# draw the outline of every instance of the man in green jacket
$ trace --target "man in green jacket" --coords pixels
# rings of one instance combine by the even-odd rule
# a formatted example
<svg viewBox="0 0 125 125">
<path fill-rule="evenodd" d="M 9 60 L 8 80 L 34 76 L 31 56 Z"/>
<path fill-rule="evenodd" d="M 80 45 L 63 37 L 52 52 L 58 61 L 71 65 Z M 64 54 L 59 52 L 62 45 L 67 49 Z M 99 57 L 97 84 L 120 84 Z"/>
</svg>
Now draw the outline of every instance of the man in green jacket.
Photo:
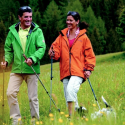
<svg viewBox="0 0 125 125">
<path fill-rule="evenodd" d="M 10 110 L 10 116 L 13 120 L 12 124 L 14 125 L 21 124 L 21 122 L 19 123 L 21 116 L 17 99 L 17 95 L 19 91 L 19 89 L 24 79 L 27 84 L 28 90 L 28 94 L 30 106 L 30 110 L 32 119 L 37 118 L 35 119 L 39 119 L 39 106 L 37 94 L 37 84 L 38 80 L 31 67 L 30 68 L 31 64 L 37 74 L 40 74 L 40 61 L 43 56 L 45 52 L 46 46 L 42 30 L 40 29 L 38 25 L 32 22 L 32 9 L 28 6 L 24 6 L 19 8 L 18 15 L 20 22 L 11 26 L 9 29 L 10 30 L 7 36 L 4 49 L 5 51 L 5 62 L 1 62 L 1 65 L 3 69 L 4 69 L 12 63 L 12 70 L 11 72 L 7 90 L 7 94 L 8 102 Z M 25 54 L 28 59 L 26 61 L 22 54 Z"/>
</svg>

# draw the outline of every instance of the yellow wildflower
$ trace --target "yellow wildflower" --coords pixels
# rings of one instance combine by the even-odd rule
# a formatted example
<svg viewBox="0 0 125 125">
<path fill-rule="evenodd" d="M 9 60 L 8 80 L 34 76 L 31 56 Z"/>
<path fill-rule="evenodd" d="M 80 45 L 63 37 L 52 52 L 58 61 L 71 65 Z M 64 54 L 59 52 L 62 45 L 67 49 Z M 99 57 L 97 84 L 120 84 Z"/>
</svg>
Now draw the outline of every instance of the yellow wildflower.
<svg viewBox="0 0 125 125">
<path fill-rule="evenodd" d="M 93 104 L 93 107 L 96 107 L 96 104 Z"/>
<path fill-rule="evenodd" d="M 104 114 L 104 112 L 100 111 L 101 114 Z"/>
<path fill-rule="evenodd" d="M 69 115 L 65 115 L 65 117 L 69 117 Z"/>
<path fill-rule="evenodd" d="M 18 121 L 21 121 L 21 118 L 19 118 Z"/>
<path fill-rule="evenodd" d="M 88 121 L 88 118 L 85 118 L 85 121 Z"/>
<path fill-rule="evenodd" d="M 40 120 L 40 124 L 43 124 L 42 120 L 41 122 Z"/>
<path fill-rule="evenodd" d="M 73 125 L 73 122 L 70 122 L 70 125 Z"/>
<path fill-rule="evenodd" d="M 39 123 L 37 120 L 36 124 L 38 125 Z"/>
<path fill-rule="evenodd" d="M 60 112 L 60 114 L 64 114 L 64 112 Z"/>
<path fill-rule="evenodd" d="M 10 116 L 10 120 L 11 119 L 14 117 Z"/>
<path fill-rule="evenodd" d="M 51 113 L 48 115 L 51 117 L 53 117 L 53 114 Z"/>
<path fill-rule="evenodd" d="M 55 119 L 53 118 L 49 119 L 52 121 Z"/>
<path fill-rule="evenodd" d="M 60 117 L 58 121 L 61 123 L 63 122 L 63 121 Z"/>
</svg>

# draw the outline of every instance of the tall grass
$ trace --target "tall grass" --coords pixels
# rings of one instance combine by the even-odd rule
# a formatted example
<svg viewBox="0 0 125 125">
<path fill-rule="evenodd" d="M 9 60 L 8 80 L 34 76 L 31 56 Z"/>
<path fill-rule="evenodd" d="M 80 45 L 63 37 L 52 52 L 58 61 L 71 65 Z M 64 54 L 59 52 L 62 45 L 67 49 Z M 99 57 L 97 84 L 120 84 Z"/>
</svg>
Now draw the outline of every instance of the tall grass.
<svg viewBox="0 0 125 125">
<path fill-rule="evenodd" d="M 94 120 L 91 119 L 91 114 L 99 110 L 90 87 L 88 81 L 82 84 L 78 93 L 78 95 L 79 105 L 82 106 L 86 107 L 88 111 L 88 113 L 85 118 L 80 117 L 78 113 L 76 112 L 72 119 L 69 121 L 67 118 L 68 113 L 67 108 L 65 102 L 63 90 L 63 85 L 61 81 L 60 83 L 59 68 L 59 63 L 53 63 L 53 69 L 52 90 L 52 97 L 56 105 L 56 107 L 51 101 L 51 108 L 50 107 L 50 100 L 49 96 L 51 81 L 51 69 L 50 64 L 44 65 L 41 66 L 41 71 L 40 78 L 45 87 L 47 91 L 47 93 L 39 81 L 38 86 L 38 94 L 40 110 L 40 121 L 35 123 L 37 124 L 50 125 L 61 125 L 59 124 L 66 125 L 106 125 L 104 124 L 111 125 L 125 125 L 125 76 L 124 78 L 125 72 L 125 55 L 122 51 L 121 53 L 114 53 L 103 55 L 96 56 L 97 63 L 94 71 L 90 77 L 90 80 L 98 101 L 101 108 L 101 109 L 106 107 L 101 99 L 102 95 L 113 108 L 116 113 L 116 117 L 112 116 L 112 115 L 108 117 L 105 115 Z M 11 125 L 11 120 L 9 114 L 9 109 L 8 107 L 6 93 L 9 76 L 10 72 L 5 72 L 5 74 L 4 79 L 5 77 L 4 85 L 5 89 L 4 96 L 5 94 L 4 102 L 4 106 L 2 106 L 3 101 L 3 75 L 4 74 L 0 73 L 0 125 L 4 124 L 5 125 Z M 18 100 L 22 117 L 22 122 L 23 120 L 24 125 L 30 125 L 31 116 L 30 115 L 30 109 L 28 99 L 27 90 L 27 86 L 25 82 L 24 81 L 21 87 L 20 86 L 20 91 L 18 94 Z M 61 111 L 59 114 L 58 109 L 58 107 Z M 50 109 L 51 110 L 51 114 L 49 113 Z M 94 105 L 92 104 L 96 104 L 96 106 Z"/>
</svg>

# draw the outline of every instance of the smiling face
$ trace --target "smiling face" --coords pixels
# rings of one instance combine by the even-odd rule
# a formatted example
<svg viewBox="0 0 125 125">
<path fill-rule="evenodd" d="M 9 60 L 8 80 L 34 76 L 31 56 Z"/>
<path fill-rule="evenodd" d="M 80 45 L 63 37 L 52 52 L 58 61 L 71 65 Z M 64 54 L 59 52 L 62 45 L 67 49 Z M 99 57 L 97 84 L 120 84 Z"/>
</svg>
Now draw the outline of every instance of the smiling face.
<svg viewBox="0 0 125 125">
<path fill-rule="evenodd" d="M 25 29 L 29 27 L 30 27 L 30 26 L 32 22 L 32 12 L 24 12 L 22 16 L 20 17 L 19 15 L 19 19 L 21 23 L 21 28 Z"/>
<path fill-rule="evenodd" d="M 71 30 L 75 28 L 77 28 L 77 26 L 79 22 L 79 19 L 78 21 L 74 21 L 76 20 L 70 15 L 69 17 L 68 15 L 66 20 L 67 28 L 69 28 Z"/>
</svg>

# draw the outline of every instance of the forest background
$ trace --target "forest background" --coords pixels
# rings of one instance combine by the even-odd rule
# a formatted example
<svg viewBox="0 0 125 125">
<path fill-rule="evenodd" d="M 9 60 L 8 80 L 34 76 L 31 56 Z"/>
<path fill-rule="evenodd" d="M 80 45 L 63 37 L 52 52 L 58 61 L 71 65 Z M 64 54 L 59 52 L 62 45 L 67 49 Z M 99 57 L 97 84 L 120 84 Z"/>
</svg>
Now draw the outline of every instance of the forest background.
<svg viewBox="0 0 125 125">
<path fill-rule="evenodd" d="M 77 11 L 81 16 L 81 22 L 83 21 L 88 22 L 89 26 L 87 34 L 91 41 L 95 54 L 96 55 L 111 53 L 123 51 L 125 50 L 125 0 L 1 0 L 0 3 L 0 62 L 2 61 L 4 54 L 4 46 L 5 40 L 9 30 L 9 27 L 13 24 L 18 22 L 18 10 L 20 6 L 22 6 L 27 5 L 31 7 L 33 11 L 33 22 L 37 23 L 43 31 L 47 47 L 46 50 L 45 54 L 42 60 L 41 61 L 41 65 L 44 64 L 50 63 L 50 59 L 48 55 L 48 51 L 51 44 L 56 38 L 59 34 L 60 30 L 66 27 L 66 20 L 67 12 L 70 11 Z M 9 68 L 6 70 L 10 70 L 10 66 Z"/>
</svg>

